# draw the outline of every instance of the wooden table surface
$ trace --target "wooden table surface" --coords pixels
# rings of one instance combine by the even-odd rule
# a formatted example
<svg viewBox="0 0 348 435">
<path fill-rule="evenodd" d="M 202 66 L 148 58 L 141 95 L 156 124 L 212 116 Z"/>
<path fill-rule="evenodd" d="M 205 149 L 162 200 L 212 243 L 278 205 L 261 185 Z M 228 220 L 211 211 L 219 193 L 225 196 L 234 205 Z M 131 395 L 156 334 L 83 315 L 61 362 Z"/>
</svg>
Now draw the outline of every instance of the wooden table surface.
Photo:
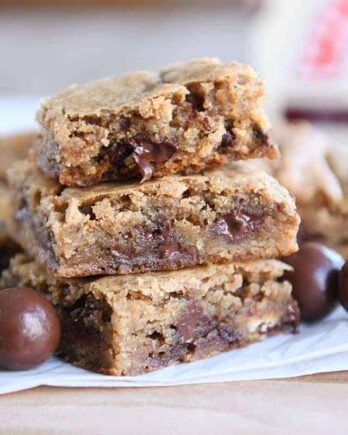
<svg viewBox="0 0 348 435">
<path fill-rule="evenodd" d="M 248 382 L 243 382 L 163 388 L 117 389 L 71 389 L 43 387 L 0 397 L 0 434 L 104 434 L 126 435 L 131 434 L 157 435 L 200 434 L 218 435 L 241 433 L 304 433 L 308 430 L 314 433 L 348 434 L 348 371 L 283 380 Z"/>
</svg>

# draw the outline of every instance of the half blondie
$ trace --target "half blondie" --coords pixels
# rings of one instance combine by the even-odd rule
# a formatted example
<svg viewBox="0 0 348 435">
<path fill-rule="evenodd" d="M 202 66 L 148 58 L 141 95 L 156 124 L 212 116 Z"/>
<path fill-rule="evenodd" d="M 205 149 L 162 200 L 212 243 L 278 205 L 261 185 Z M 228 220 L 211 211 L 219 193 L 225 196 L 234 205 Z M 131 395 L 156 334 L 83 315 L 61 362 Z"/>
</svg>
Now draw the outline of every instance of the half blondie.
<svg viewBox="0 0 348 435">
<path fill-rule="evenodd" d="M 9 227 L 11 223 L 12 207 L 11 201 L 12 201 L 11 195 L 8 186 L 4 182 L 0 180 L 0 272 L 8 266 L 10 258 L 15 254 L 21 251 L 21 250 L 18 244 L 14 242 L 10 235 Z"/>
<path fill-rule="evenodd" d="M 23 159 L 27 156 L 29 149 L 33 146 L 35 141 L 37 138 L 37 134 L 33 132 L 29 132 L 25 133 L 16 134 L 0 136 L 0 151 L 1 155 L 0 164 L 0 180 L 6 180 L 6 173 L 7 169 L 11 166 L 12 162 Z"/>
<path fill-rule="evenodd" d="M 68 186 L 91 186 L 103 181 L 116 181 L 136 178 L 144 180 L 178 173 L 187 174 L 197 173 L 208 167 L 224 164 L 231 160 L 278 156 L 278 148 L 271 143 L 268 134 L 268 124 L 263 113 L 261 102 L 264 93 L 262 85 L 253 70 L 248 66 L 233 62 L 224 64 L 215 59 L 202 58 L 171 66 L 159 72 L 135 72 L 119 78 L 108 78 L 78 86 L 73 86 L 43 103 L 37 118 L 41 126 L 41 140 L 37 142 L 38 163 L 49 176 L 58 179 L 61 184 Z"/>
<path fill-rule="evenodd" d="M 299 122 L 279 124 L 275 126 L 273 133 L 281 150 L 281 159 L 270 162 L 259 160 L 257 165 L 278 179 L 278 181 L 294 194 L 301 219 L 301 237 L 310 240 L 315 240 L 326 244 L 341 252 L 348 259 L 348 148 L 335 142 L 334 138 L 328 137 L 310 124 L 304 121 Z"/>
<path fill-rule="evenodd" d="M 264 173 L 258 172 L 242 163 L 200 175 L 184 176 L 169 176 L 142 184 L 106 183 L 90 188 L 64 188 L 53 180 L 46 178 L 29 162 L 20 162 L 13 167 L 9 174 L 10 185 L 13 189 L 14 217 L 13 233 L 16 239 L 28 253 L 36 257 L 60 276 L 71 277 L 111 274 L 122 274 L 160 270 L 171 270 L 203 264 L 277 257 L 290 254 L 297 249 L 296 235 L 299 221 L 293 198 L 276 180 Z"/>
<path fill-rule="evenodd" d="M 37 264 L 20 255 L 13 259 L 10 269 L 4 272 L 0 283 L 0 287 L 19 286 L 32 287 L 45 292 L 59 311 L 62 327 L 62 339 L 59 351 L 62 357 L 80 367 L 107 374 L 120 375 L 136 375 L 181 362 L 186 362 L 208 357 L 227 350 L 243 346 L 282 331 L 296 331 L 299 321 L 298 307 L 291 295 L 291 285 L 282 278 L 283 272 L 290 267 L 275 260 L 270 260 L 241 264 L 201 267 L 173 272 L 161 272 L 136 275 L 106 277 L 90 279 L 58 279 L 48 274 Z"/>
</svg>

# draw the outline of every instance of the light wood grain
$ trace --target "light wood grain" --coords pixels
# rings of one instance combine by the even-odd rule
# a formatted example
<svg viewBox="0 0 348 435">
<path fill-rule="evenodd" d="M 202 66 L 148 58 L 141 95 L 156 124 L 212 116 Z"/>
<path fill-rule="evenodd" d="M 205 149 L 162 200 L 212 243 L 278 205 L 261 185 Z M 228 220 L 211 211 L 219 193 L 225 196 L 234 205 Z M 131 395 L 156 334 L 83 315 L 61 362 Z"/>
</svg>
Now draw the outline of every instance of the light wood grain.
<svg viewBox="0 0 348 435">
<path fill-rule="evenodd" d="M 44 387 L 0 397 L 0 434 L 7 434 L 66 434 L 101 434 L 112 433 L 125 435 L 130 434 L 176 434 L 200 434 L 265 433 L 270 431 L 280 433 L 303 433 L 310 430 L 319 433 L 347 433 L 348 428 L 347 411 L 348 383 L 348 372 L 303 377 L 289 380 L 246 382 L 164 388 L 116 389 L 69 389 Z"/>
</svg>

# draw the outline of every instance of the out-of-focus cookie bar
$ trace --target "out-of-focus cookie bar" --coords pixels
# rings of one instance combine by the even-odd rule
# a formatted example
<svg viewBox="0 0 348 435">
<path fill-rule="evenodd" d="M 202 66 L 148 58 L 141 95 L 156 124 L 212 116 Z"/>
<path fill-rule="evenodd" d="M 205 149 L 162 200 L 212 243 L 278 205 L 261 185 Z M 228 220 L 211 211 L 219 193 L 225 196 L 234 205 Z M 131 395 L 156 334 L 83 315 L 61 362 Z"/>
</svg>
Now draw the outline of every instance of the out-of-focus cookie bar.
<svg viewBox="0 0 348 435">
<path fill-rule="evenodd" d="M 11 256 L 20 251 L 19 245 L 11 238 L 9 228 L 11 220 L 13 202 L 11 196 L 6 180 L 6 172 L 13 162 L 19 159 L 23 159 L 27 154 L 35 139 L 35 133 L 22 133 L 8 136 L 0 136 L 0 219 L 0 270 L 7 266 Z"/>
<path fill-rule="evenodd" d="M 302 223 L 301 235 L 306 238 L 320 241 L 339 250 L 347 256 L 348 252 L 348 147 L 339 146 L 332 140 L 307 122 L 295 122 L 286 124 L 278 124 L 273 130 L 273 134 L 280 147 L 281 153 L 281 158 L 271 163 L 259 160 L 257 162 L 257 166 L 264 169 L 277 178 L 280 183 L 290 190 L 295 196 Z"/>
<path fill-rule="evenodd" d="M 0 162 L 0 180 L 6 180 L 6 171 L 11 165 L 14 161 L 24 159 L 27 155 L 29 150 L 33 145 L 36 139 L 37 135 L 33 132 L 28 132 L 26 133 L 22 133 L 11 135 L 6 135 L 0 136 L 0 151 L 1 155 Z"/>
</svg>

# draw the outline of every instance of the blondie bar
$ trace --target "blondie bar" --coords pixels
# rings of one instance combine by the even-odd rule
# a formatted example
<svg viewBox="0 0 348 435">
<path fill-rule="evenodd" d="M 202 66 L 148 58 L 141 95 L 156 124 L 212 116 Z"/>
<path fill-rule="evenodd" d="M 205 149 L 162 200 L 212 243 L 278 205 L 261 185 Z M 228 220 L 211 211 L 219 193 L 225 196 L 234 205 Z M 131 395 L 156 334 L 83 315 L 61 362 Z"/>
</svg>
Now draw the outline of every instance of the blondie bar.
<svg viewBox="0 0 348 435">
<path fill-rule="evenodd" d="M 215 263 L 271 258 L 292 253 L 297 249 L 296 235 L 299 221 L 293 198 L 277 181 L 266 174 L 247 167 L 242 163 L 236 163 L 230 167 L 198 175 L 184 176 L 170 176 L 140 184 L 120 183 L 116 184 L 106 183 L 90 188 L 64 188 L 52 179 L 48 179 L 29 162 L 20 162 L 13 167 L 9 175 L 15 209 L 13 230 L 14 236 L 24 249 L 61 276 L 70 277 L 111 274 L 122 274 L 160 270 L 172 270 L 210 262 Z"/>
<path fill-rule="evenodd" d="M 135 72 L 119 78 L 108 78 L 78 86 L 73 86 L 43 103 L 38 115 L 38 120 L 41 126 L 41 139 L 37 143 L 36 151 L 39 166 L 51 177 L 57 178 L 61 184 L 68 186 L 91 186 L 103 181 L 116 181 L 136 178 L 144 180 L 178 173 L 185 174 L 197 173 L 208 167 L 220 165 L 232 160 L 260 157 L 277 157 L 278 149 L 270 140 L 268 134 L 268 123 L 264 116 L 262 107 L 263 87 L 253 70 L 248 66 L 233 62 L 224 64 L 215 59 L 202 58 L 190 61 L 164 69 L 159 72 Z"/>
<path fill-rule="evenodd" d="M 259 160 L 258 165 L 277 178 L 279 182 L 295 194 L 297 204 L 302 223 L 301 228 L 301 234 L 305 239 L 314 240 L 324 243 L 340 251 L 348 258 L 348 149 L 335 143 L 334 139 L 328 137 L 307 122 L 298 122 L 276 125 L 273 133 L 281 150 L 282 158 L 271 163 Z"/>
<path fill-rule="evenodd" d="M 19 160 L 25 158 L 30 148 L 34 144 L 37 135 L 33 132 L 28 132 L 26 133 L 16 134 L 4 136 L 0 136 L 0 151 L 1 155 L 0 164 L 0 180 L 6 180 L 6 172 L 8 168 L 9 168 L 13 161 Z"/>
<path fill-rule="evenodd" d="M 0 271 L 1 271 L 8 266 L 10 258 L 16 253 L 20 252 L 20 247 L 13 240 L 10 236 L 9 226 L 11 222 L 11 216 L 12 212 L 11 199 L 9 188 L 4 182 L 0 180 Z"/>
<path fill-rule="evenodd" d="M 91 278 L 58 279 L 49 274 L 36 263 L 19 254 L 12 261 L 10 269 L 4 272 L 0 283 L 1 287 L 21 286 L 32 287 L 45 292 L 59 311 L 62 328 L 62 339 L 59 351 L 62 357 L 80 367 L 107 374 L 120 375 L 136 375 L 180 362 L 186 362 L 208 357 L 227 350 L 243 346 L 282 331 L 296 331 L 299 321 L 298 307 L 291 295 L 291 285 L 282 278 L 283 272 L 290 267 L 275 260 L 269 260 L 221 266 L 205 266 L 173 272 L 162 272 L 134 275 Z"/>
<path fill-rule="evenodd" d="M 17 243 L 14 242 L 10 235 L 9 226 L 11 221 L 12 207 L 12 200 L 9 188 L 6 182 L 6 171 L 13 162 L 19 159 L 23 159 L 27 154 L 29 149 L 34 142 L 35 134 L 33 133 L 23 133 L 21 134 L 17 134 L 5 136 L 0 136 L 0 212 L 0 271 L 9 265 L 9 259 L 16 253 L 20 252 L 20 248 Z"/>
</svg>

